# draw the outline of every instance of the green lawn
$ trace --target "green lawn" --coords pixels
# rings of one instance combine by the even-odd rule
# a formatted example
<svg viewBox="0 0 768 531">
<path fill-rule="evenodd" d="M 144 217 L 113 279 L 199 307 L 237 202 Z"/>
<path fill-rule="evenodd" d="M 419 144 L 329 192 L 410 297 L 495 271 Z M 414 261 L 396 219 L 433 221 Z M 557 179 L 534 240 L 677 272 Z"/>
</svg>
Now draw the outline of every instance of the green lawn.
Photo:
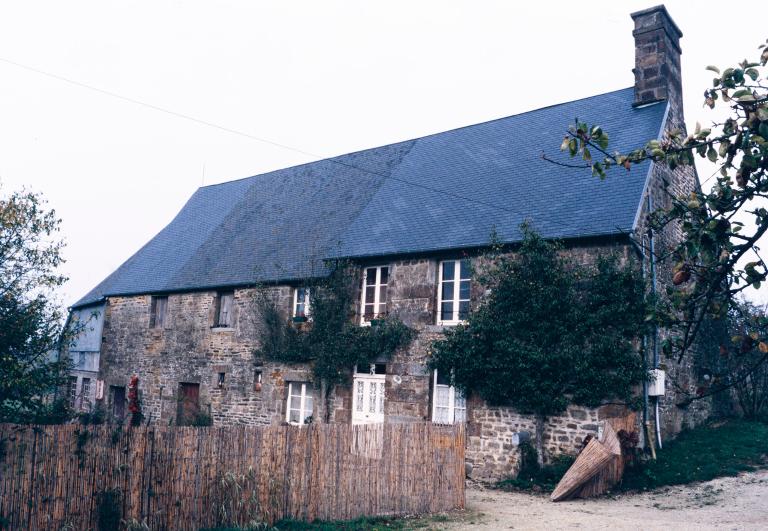
<svg viewBox="0 0 768 531">
<path fill-rule="evenodd" d="M 344 522 L 318 522 L 310 523 L 291 521 L 286 521 L 278 522 L 275 527 L 280 530 L 291 531 L 355 531 L 360 530 L 371 531 L 425 529 L 430 525 L 426 520 L 417 519 L 389 518 L 362 518 Z"/>
<path fill-rule="evenodd" d="M 447 515 L 431 515 L 433 516 L 399 518 L 377 517 L 361 518 L 350 521 L 324 522 L 318 521 L 310 523 L 297 521 L 281 521 L 276 523 L 274 527 L 265 527 L 264 530 L 297 531 L 389 531 L 422 530 L 433 529 L 441 523 L 449 519 Z M 238 528 L 217 528 L 203 531 L 246 531 Z"/>
<path fill-rule="evenodd" d="M 552 492 L 562 477 L 574 462 L 575 458 L 571 456 L 558 456 L 552 463 L 541 468 L 532 466 L 520 471 L 516 478 L 511 478 L 500 481 L 496 485 L 499 489 L 510 491 L 520 490 L 538 492 Z"/>
<path fill-rule="evenodd" d="M 729 420 L 700 426 L 692 430 L 684 431 L 658 451 L 657 461 L 652 461 L 627 469 L 621 486 L 622 490 L 645 490 L 663 486 L 710 480 L 722 476 L 734 476 L 740 472 L 766 466 L 768 454 L 768 423 L 739 420 Z"/>
</svg>

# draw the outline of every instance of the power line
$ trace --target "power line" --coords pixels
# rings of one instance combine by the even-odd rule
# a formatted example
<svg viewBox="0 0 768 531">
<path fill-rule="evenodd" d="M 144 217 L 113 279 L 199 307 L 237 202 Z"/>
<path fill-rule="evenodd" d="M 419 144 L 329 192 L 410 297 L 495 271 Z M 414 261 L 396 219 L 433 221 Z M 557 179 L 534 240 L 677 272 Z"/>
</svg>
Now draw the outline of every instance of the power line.
<svg viewBox="0 0 768 531">
<path fill-rule="evenodd" d="M 492 203 L 426 185 L 364 168 L 335 159 L 337 158 L 323 156 L 298 148 L 198 118 L 100 88 L 56 74 L 55 74 L 1 57 L 0 61 L 28 71 L 121 100 L 161 112 L 169 115 L 247 138 L 315 159 L 322 160 L 344 167 L 425 190 L 508 213 L 519 215 L 520 212 Z M 571 229 L 584 230 L 586 227 L 575 227 L 553 221 L 545 217 L 539 220 L 564 228 Z"/>
</svg>

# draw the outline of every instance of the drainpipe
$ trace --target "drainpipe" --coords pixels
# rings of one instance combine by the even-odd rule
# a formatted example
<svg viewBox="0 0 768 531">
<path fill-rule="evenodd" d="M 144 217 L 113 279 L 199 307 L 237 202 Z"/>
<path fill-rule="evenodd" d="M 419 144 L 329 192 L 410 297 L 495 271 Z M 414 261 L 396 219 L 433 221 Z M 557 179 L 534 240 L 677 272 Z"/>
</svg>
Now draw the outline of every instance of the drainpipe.
<svg viewBox="0 0 768 531">
<path fill-rule="evenodd" d="M 653 452 L 654 446 L 650 439 L 649 408 L 648 383 L 645 379 L 643 382 L 643 418 L 642 422 L 643 428 L 642 432 L 645 443 L 645 447 Z M 644 284 L 648 275 L 646 260 L 647 258 L 644 245 L 638 244 L 630 235 L 630 241 L 635 247 L 641 258 L 641 270 Z M 643 369 L 648 373 L 648 337 L 646 333 L 642 338 L 641 350 L 642 354 Z"/>
<path fill-rule="evenodd" d="M 651 277 L 651 294 L 655 297 L 657 289 L 657 282 L 655 261 L 655 251 L 653 231 L 649 226 L 648 230 L 650 258 L 649 262 Z M 656 442 L 659 449 L 662 449 L 662 443 L 660 425 L 660 414 L 659 403 L 660 399 L 657 395 L 654 399 L 655 405 L 655 428 Z M 658 329 L 658 325 L 654 324 L 652 340 L 653 354 L 653 369 L 658 369 L 659 365 L 659 352 Z M 647 197 L 647 207 L 649 213 L 653 212 L 653 201 L 650 193 Z"/>
</svg>

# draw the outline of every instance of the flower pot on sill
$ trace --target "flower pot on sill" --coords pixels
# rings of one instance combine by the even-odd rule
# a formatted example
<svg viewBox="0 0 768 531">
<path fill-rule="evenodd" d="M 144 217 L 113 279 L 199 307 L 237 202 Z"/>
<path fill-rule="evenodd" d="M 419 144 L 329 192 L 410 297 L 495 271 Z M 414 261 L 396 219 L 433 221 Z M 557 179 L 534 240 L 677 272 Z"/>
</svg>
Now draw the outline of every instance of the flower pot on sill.
<svg viewBox="0 0 768 531">
<path fill-rule="evenodd" d="M 294 316 L 292 319 L 294 323 L 304 323 L 308 320 L 306 316 Z"/>
</svg>

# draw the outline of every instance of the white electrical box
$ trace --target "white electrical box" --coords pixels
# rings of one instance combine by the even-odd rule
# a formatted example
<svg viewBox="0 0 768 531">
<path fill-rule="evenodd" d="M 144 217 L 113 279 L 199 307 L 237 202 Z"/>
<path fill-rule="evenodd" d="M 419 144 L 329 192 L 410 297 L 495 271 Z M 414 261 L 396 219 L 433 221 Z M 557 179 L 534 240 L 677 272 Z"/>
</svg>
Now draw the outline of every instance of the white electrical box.
<svg viewBox="0 0 768 531">
<path fill-rule="evenodd" d="M 650 375 L 650 380 L 648 383 L 648 396 L 665 396 L 665 371 L 660 369 L 653 369 L 649 371 Z"/>
</svg>

